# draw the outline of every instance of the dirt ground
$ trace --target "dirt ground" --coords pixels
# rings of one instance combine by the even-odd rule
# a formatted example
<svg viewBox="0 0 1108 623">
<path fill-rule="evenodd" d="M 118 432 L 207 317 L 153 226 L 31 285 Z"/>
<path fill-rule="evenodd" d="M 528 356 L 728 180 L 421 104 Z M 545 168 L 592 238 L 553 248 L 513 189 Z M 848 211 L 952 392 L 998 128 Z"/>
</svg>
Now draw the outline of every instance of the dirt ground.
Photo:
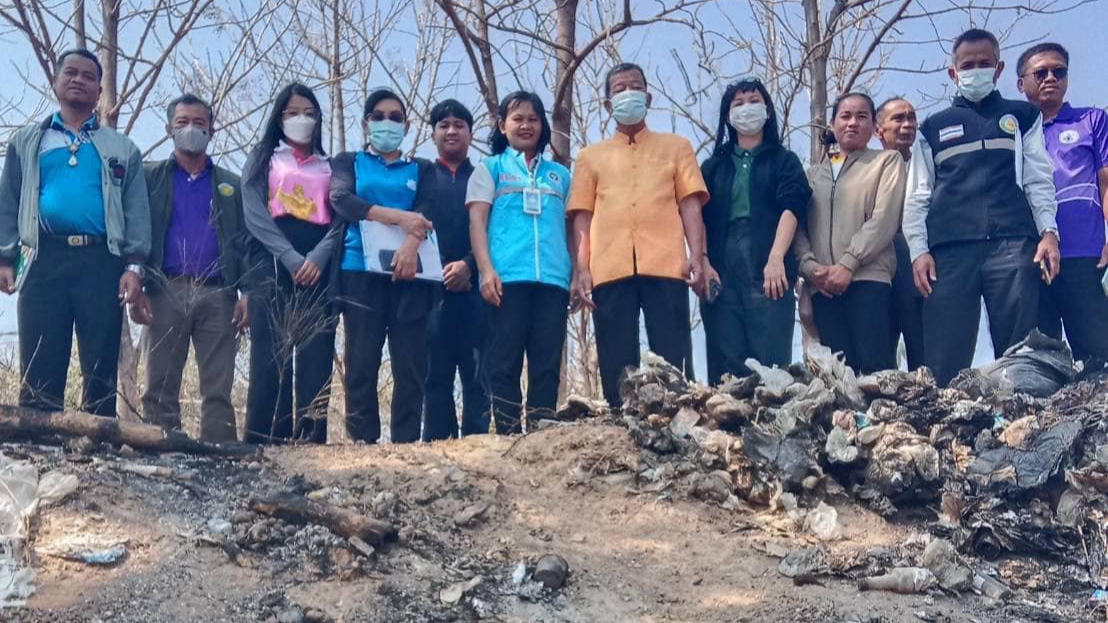
<svg viewBox="0 0 1108 623">
<path fill-rule="evenodd" d="M 292 447 L 267 449 L 260 462 L 235 462 L 181 456 L 119 455 L 106 448 L 82 455 L 43 446 L 0 444 L 0 452 L 79 475 L 82 485 L 73 497 L 40 513 L 32 547 L 39 588 L 25 609 L 0 611 L 0 621 L 35 623 L 269 621 L 314 621 L 365 622 L 650 623 L 814 621 L 867 623 L 911 621 L 987 622 L 1095 620 L 1085 605 L 1089 590 L 1052 579 L 1049 565 L 1032 561 L 1007 561 L 998 568 L 1016 594 L 1005 604 L 977 596 L 911 595 L 859 591 L 849 577 L 822 577 L 798 584 L 776 573 L 780 554 L 818 541 L 783 525 L 779 513 L 751 509 L 727 510 L 671 492 L 639 489 L 632 476 L 641 459 L 625 428 L 585 424 L 543 430 L 522 438 L 475 437 L 429 445 Z M 393 522 L 400 530 L 399 542 L 382 547 L 370 560 L 338 551 L 334 535 L 300 532 L 265 549 L 229 554 L 203 537 L 212 518 L 240 521 L 250 496 L 291 488 Z M 836 557 L 866 558 L 923 546 L 922 523 L 891 524 L 845 500 L 835 501 L 844 537 L 827 546 Z M 562 590 L 522 596 L 511 576 L 517 565 L 548 553 L 564 556 L 572 572 Z M 129 555 L 115 567 L 101 568 L 57 558 L 52 552 L 78 547 L 100 548 L 125 542 Z M 195 470 L 198 476 L 190 483 L 121 473 L 109 466 L 123 461 Z M 456 604 L 445 603 L 440 592 L 449 585 L 481 578 Z M 484 503 L 489 509 L 469 525 L 457 526 L 457 514 Z"/>
</svg>

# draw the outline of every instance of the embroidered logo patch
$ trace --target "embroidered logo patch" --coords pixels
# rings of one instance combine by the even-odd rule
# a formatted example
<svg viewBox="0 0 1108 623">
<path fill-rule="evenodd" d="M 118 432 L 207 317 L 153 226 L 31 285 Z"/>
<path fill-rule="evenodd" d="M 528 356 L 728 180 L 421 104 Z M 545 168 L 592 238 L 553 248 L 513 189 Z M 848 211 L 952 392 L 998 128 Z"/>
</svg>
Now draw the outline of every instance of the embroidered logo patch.
<svg viewBox="0 0 1108 623">
<path fill-rule="evenodd" d="M 547 175 L 550 182 L 556 184 L 560 183 L 560 177 L 555 171 L 550 171 Z"/>
<path fill-rule="evenodd" d="M 408 179 L 406 183 L 407 188 L 412 191 L 416 191 L 417 189 L 417 181 L 414 179 Z"/>
<path fill-rule="evenodd" d="M 217 187 L 218 192 L 225 197 L 229 197 L 233 196 L 235 191 L 233 186 L 227 183 L 220 183 Z"/>
<path fill-rule="evenodd" d="M 964 125 L 958 124 L 960 125 L 948 126 L 939 130 L 938 134 L 940 142 L 946 142 L 964 137 Z"/>
<path fill-rule="evenodd" d="M 999 128 L 1006 133 L 1013 135 L 1018 131 L 1019 125 L 1017 120 L 1013 114 L 1005 114 L 999 121 Z"/>
<path fill-rule="evenodd" d="M 1067 145 L 1076 143 L 1080 138 L 1080 134 L 1075 130 L 1070 129 L 1062 132 L 1059 136 L 1059 141 L 1062 143 Z"/>
</svg>

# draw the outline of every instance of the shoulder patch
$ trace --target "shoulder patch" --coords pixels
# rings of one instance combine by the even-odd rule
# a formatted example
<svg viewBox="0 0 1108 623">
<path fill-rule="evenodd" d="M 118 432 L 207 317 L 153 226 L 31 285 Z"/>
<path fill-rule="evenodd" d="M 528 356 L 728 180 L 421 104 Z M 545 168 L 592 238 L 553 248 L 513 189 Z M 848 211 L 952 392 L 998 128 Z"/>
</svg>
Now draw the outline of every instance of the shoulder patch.
<svg viewBox="0 0 1108 623">
<path fill-rule="evenodd" d="M 1019 128 L 1019 123 L 1014 114 L 1006 114 L 999 119 L 999 126 L 1001 130 L 1008 134 L 1015 135 Z"/>
<path fill-rule="evenodd" d="M 1062 132 L 1059 136 L 1059 141 L 1064 144 L 1073 144 L 1077 143 L 1080 138 L 1080 135 L 1078 131 L 1071 129 Z"/>
<path fill-rule="evenodd" d="M 945 142 L 964 137 L 964 124 L 955 125 L 949 126 L 939 129 L 938 133 L 939 141 L 941 142 Z"/>
</svg>

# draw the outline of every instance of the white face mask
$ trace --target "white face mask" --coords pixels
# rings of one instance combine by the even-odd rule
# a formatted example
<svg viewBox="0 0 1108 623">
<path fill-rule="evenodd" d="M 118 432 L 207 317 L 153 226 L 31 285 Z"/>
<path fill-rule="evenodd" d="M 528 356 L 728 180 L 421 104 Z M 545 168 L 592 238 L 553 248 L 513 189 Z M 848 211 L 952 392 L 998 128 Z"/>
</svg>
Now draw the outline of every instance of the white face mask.
<svg viewBox="0 0 1108 623">
<path fill-rule="evenodd" d="M 300 144 L 307 144 L 311 142 L 314 129 L 317 121 L 313 118 L 305 115 L 298 115 L 283 120 L 282 125 L 282 129 L 287 139 Z"/>
<path fill-rule="evenodd" d="M 729 115 L 729 123 L 740 135 L 747 136 L 757 135 L 762 130 L 768 118 L 768 111 L 766 105 L 762 102 L 749 102 L 731 107 Z"/>
<path fill-rule="evenodd" d="M 974 102 L 979 102 L 992 93 L 996 87 L 994 80 L 996 72 L 996 67 L 990 67 L 956 71 L 958 92 L 967 100 Z"/>
</svg>

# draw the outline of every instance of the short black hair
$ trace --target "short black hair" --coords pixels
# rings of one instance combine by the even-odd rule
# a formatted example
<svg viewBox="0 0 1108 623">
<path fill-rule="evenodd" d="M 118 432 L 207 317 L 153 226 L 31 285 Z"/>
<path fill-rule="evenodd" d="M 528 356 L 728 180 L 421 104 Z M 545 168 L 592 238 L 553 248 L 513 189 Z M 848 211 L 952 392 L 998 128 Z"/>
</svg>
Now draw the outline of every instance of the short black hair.
<svg viewBox="0 0 1108 623">
<path fill-rule="evenodd" d="M 432 130 L 441 120 L 451 117 L 464 121 L 472 133 L 474 120 L 471 111 L 462 103 L 454 99 L 447 99 L 433 106 L 430 112 L 429 119 Z"/>
<path fill-rule="evenodd" d="M 875 121 L 879 120 L 884 114 L 886 107 L 893 103 L 901 101 L 907 102 L 909 105 L 913 105 L 905 96 L 895 95 L 890 97 L 877 106 L 875 114 Z"/>
<path fill-rule="evenodd" d="M 622 62 L 611 68 L 607 73 L 605 79 L 605 99 L 608 100 L 611 96 L 611 78 L 618 74 L 630 71 L 638 71 L 643 78 L 644 86 L 648 86 L 646 75 L 642 67 L 634 63 Z"/>
<path fill-rule="evenodd" d="M 178 105 L 200 105 L 204 107 L 208 114 L 210 125 L 214 124 L 214 113 L 212 107 L 208 102 L 192 93 L 185 93 L 180 96 L 170 101 L 167 105 L 167 122 L 172 125 Z"/>
<path fill-rule="evenodd" d="M 1051 52 L 1056 53 L 1062 57 L 1067 66 L 1070 64 L 1070 56 L 1066 48 L 1060 44 L 1053 42 L 1045 42 L 1033 46 L 1024 51 L 1020 56 L 1017 62 L 1017 76 L 1023 77 L 1027 62 L 1033 57 L 1039 54 Z"/>
<path fill-rule="evenodd" d="M 552 134 L 550 123 L 546 115 L 545 108 L 540 96 L 534 92 L 522 91 L 516 91 L 506 96 L 500 103 L 498 109 L 498 120 L 502 121 L 507 118 L 511 110 L 523 103 L 529 103 L 536 114 L 540 119 L 542 126 L 538 142 L 536 146 L 536 153 L 541 154 L 550 143 Z M 503 153 L 509 146 L 508 137 L 500 130 L 499 122 L 494 124 L 489 141 L 492 153 L 498 155 Z"/>
<path fill-rule="evenodd" d="M 832 120 L 836 117 L 842 103 L 851 98 L 861 98 L 866 102 L 873 118 L 876 122 L 876 106 L 873 99 L 866 93 L 856 91 L 854 92 L 850 92 L 840 96 L 834 101 L 832 109 Z"/>
<path fill-rule="evenodd" d="M 60 54 L 57 61 L 57 69 L 59 72 L 64 65 L 65 61 L 69 56 L 74 55 L 82 57 L 92 61 L 95 65 L 97 70 L 98 81 L 103 79 L 103 68 L 101 63 L 97 56 L 89 50 L 80 48 L 73 48 L 65 51 Z"/>
<path fill-rule="evenodd" d="M 378 87 L 371 92 L 366 101 L 363 112 L 363 120 L 368 118 L 377 104 L 384 100 L 391 99 L 397 101 L 400 105 L 404 116 L 407 117 L 407 106 L 402 98 L 392 89 L 388 87 Z"/>
<path fill-rule="evenodd" d="M 959 47 L 966 43 L 971 43 L 983 41 L 988 41 L 993 47 L 997 61 L 1000 62 L 1000 45 L 999 41 L 995 35 L 987 30 L 976 28 L 970 28 L 958 36 L 954 41 L 952 51 L 952 55 L 956 55 Z"/>
</svg>

